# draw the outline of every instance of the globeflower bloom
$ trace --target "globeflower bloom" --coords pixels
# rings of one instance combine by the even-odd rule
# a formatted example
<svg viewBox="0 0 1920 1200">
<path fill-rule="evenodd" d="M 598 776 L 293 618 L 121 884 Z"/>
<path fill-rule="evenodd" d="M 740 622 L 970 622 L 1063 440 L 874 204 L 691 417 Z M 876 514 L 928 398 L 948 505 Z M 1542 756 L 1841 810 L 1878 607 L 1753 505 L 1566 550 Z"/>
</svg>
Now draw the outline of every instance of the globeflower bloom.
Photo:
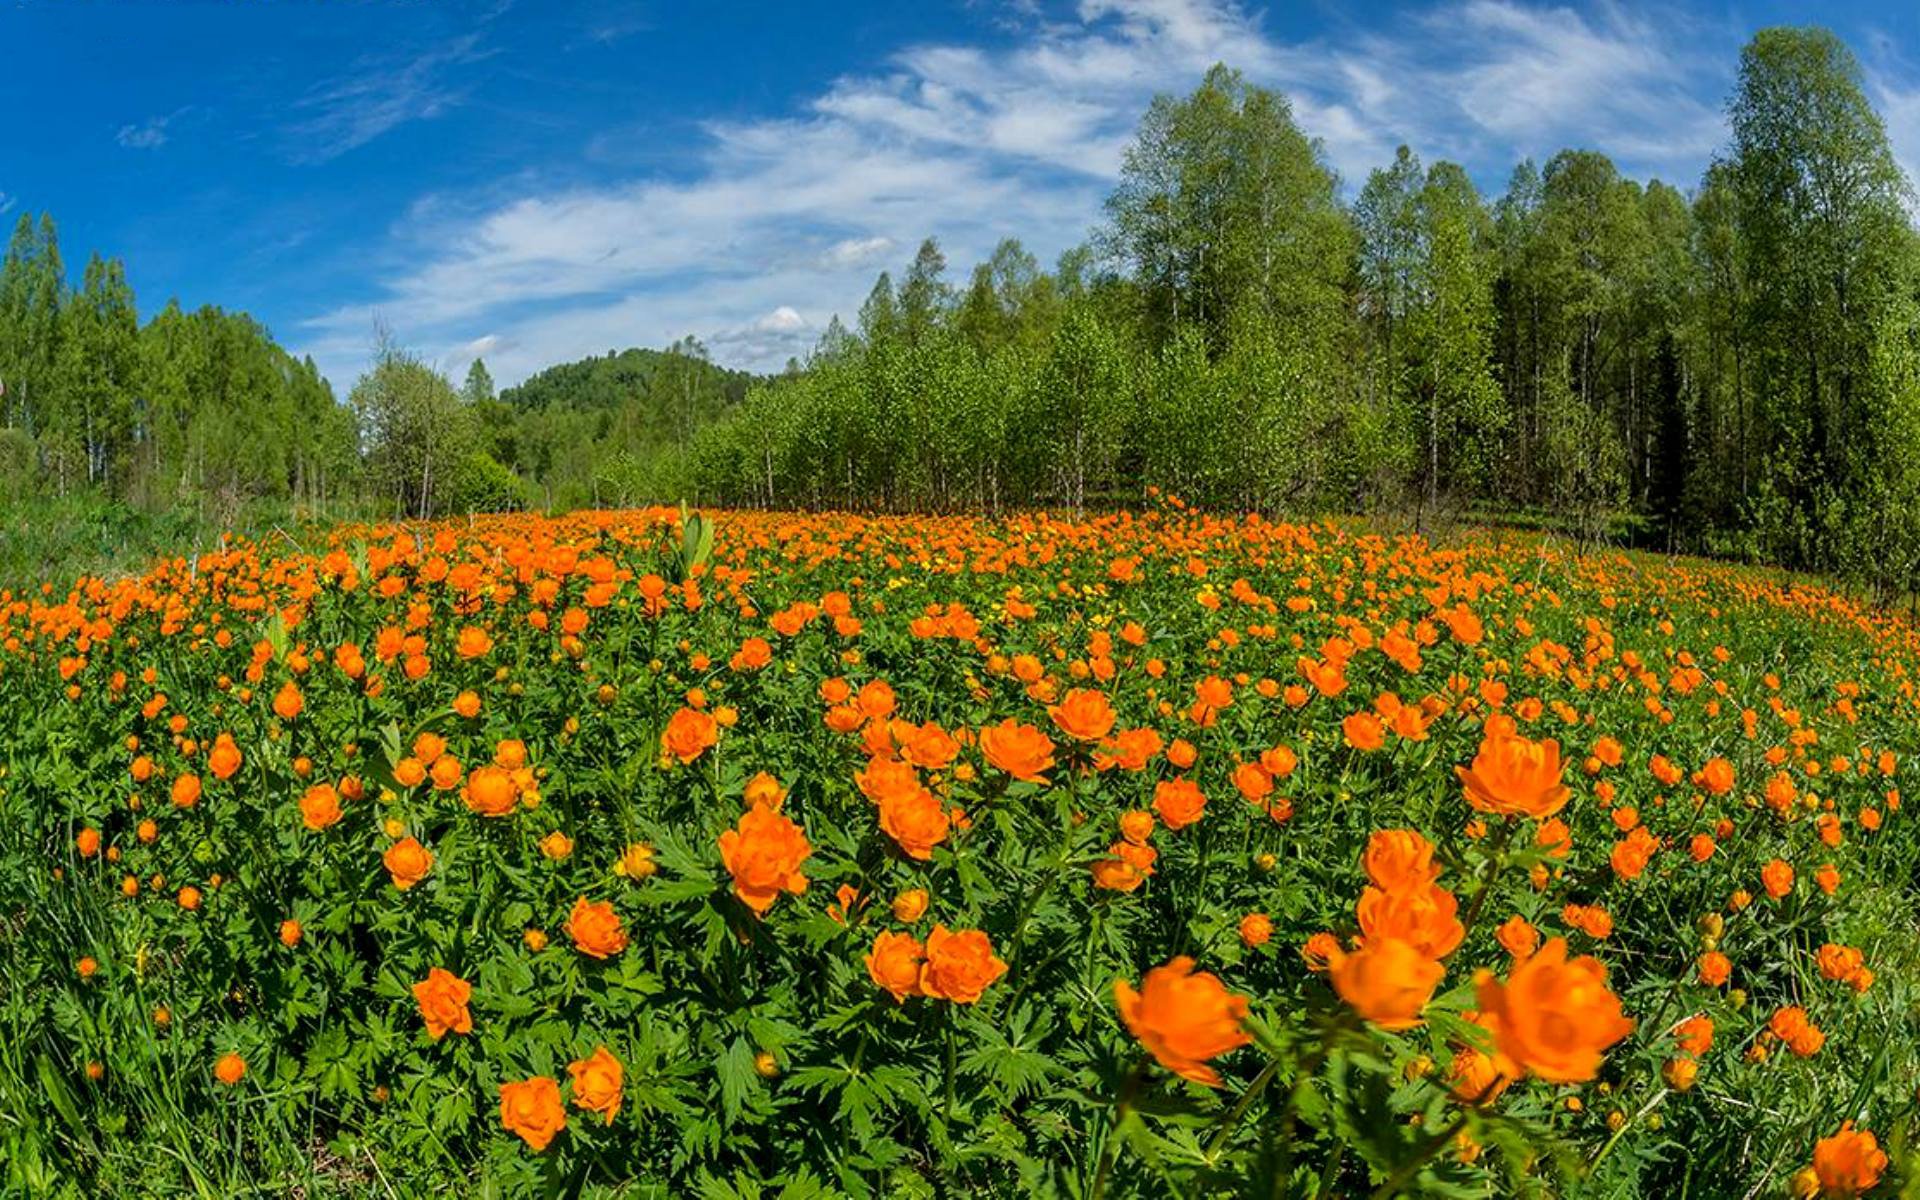
<svg viewBox="0 0 1920 1200">
<path fill-rule="evenodd" d="M 884 931 L 878 934 L 871 950 L 864 958 L 871 980 L 893 995 L 896 1001 L 903 1003 L 909 997 L 919 994 L 921 970 L 925 960 L 925 947 L 920 941 L 907 934 Z"/>
<path fill-rule="evenodd" d="M 1843 1122 L 1836 1134 L 1820 1139 L 1816 1144 L 1810 1169 L 1821 1196 L 1836 1198 L 1856 1197 L 1877 1187 L 1888 1164 L 1888 1156 L 1879 1147 L 1875 1135 L 1868 1131 L 1856 1131 L 1850 1120 Z"/>
<path fill-rule="evenodd" d="M 1153 808 L 1168 829 L 1177 831 L 1199 821 L 1204 814 L 1206 799 L 1198 786 L 1189 779 L 1162 780 L 1156 787 Z"/>
<path fill-rule="evenodd" d="M 321 831 L 337 823 L 343 816 L 338 794 L 331 785 L 317 784 L 310 788 L 303 796 L 299 803 L 304 827 L 311 831 Z"/>
<path fill-rule="evenodd" d="M 922 970 L 920 985 L 925 995 L 966 1004 L 977 1002 L 986 988 L 1005 974 L 1008 965 L 996 956 L 987 934 L 977 930 L 955 932 L 937 924 L 927 938 L 925 963 Z"/>
<path fill-rule="evenodd" d="M 1327 955 L 1332 982 L 1340 997 L 1364 1019 L 1383 1030 L 1398 1031 L 1412 1028 L 1422 1023 L 1421 1013 L 1446 972 L 1444 966 L 1404 941 L 1389 936 L 1370 940 L 1358 950 L 1347 952 L 1322 944 L 1319 951 Z"/>
<path fill-rule="evenodd" d="M 1049 709 L 1048 713 L 1055 726 L 1073 740 L 1085 742 L 1096 742 L 1103 738 L 1112 730 L 1117 718 L 1111 704 L 1103 693 L 1092 689 L 1075 689 L 1068 692 L 1061 703 Z"/>
<path fill-rule="evenodd" d="M 1361 863 L 1369 879 L 1378 888 L 1390 891 L 1424 888 L 1438 878 L 1442 870 L 1433 860 L 1435 849 L 1431 842 L 1414 829 L 1376 830 L 1370 837 Z"/>
<path fill-rule="evenodd" d="M 1449 891 L 1429 883 L 1423 887 L 1388 892 L 1371 886 L 1364 889 L 1357 906 L 1358 920 L 1366 940 L 1387 939 L 1405 942 L 1426 958 L 1438 960 L 1451 953 L 1464 938 L 1465 930 L 1457 915 L 1457 900 Z"/>
<path fill-rule="evenodd" d="M 208 758 L 209 771 L 219 780 L 226 780 L 236 773 L 243 761 L 243 754 L 230 734 L 222 733 L 217 736 Z"/>
<path fill-rule="evenodd" d="M 415 983 L 412 989 L 431 1040 L 438 1041 L 448 1033 L 469 1034 L 473 1028 L 468 1006 L 472 991 L 470 983 L 440 967 L 430 969 L 427 980 Z"/>
<path fill-rule="evenodd" d="M 1127 1028 L 1163 1066 L 1184 1078 L 1208 1086 L 1219 1086 L 1220 1076 L 1206 1061 L 1248 1044 L 1253 1038 L 1242 1027 L 1250 1005 L 1247 997 L 1229 992 L 1219 977 L 1207 972 L 1194 973 L 1194 960 L 1183 955 L 1147 972 L 1138 992 L 1125 980 L 1114 981 L 1115 1002 Z"/>
<path fill-rule="evenodd" d="M 618 915 L 609 902 L 591 902 L 581 896 L 576 902 L 569 916 L 567 927 L 568 934 L 580 952 L 595 959 L 605 959 L 623 951 L 628 946 L 628 939 Z"/>
<path fill-rule="evenodd" d="M 582 1110 L 601 1114 L 606 1125 L 612 1124 L 621 1106 L 624 1077 L 622 1063 L 602 1044 L 588 1058 L 571 1062 L 568 1068 L 572 1083 L 574 1105 Z"/>
<path fill-rule="evenodd" d="M 1488 732 L 1471 766 L 1454 768 L 1470 805 L 1478 811 L 1503 816 L 1524 816 L 1538 819 L 1552 816 L 1565 805 L 1571 792 L 1561 782 L 1563 766 L 1557 741 L 1550 739 L 1537 742 L 1509 733 Z"/>
<path fill-rule="evenodd" d="M 712 716 L 693 708 L 680 708 L 669 720 L 661 736 L 662 755 L 676 759 L 683 764 L 690 763 L 718 742 L 718 724 Z"/>
<path fill-rule="evenodd" d="M 1763 868 L 1761 874 L 1764 889 L 1769 897 L 1775 900 L 1780 900 L 1793 891 L 1795 880 L 1795 873 L 1791 865 L 1777 858 L 1767 863 Z"/>
<path fill-rule="evenodd" d="M 394 887 L 403 891 L 410 889 L 426 877 L 433 865 L 433 855 L 416 839 L 410 836 L 389 847 L 382 857 L 383 865 L 390 875 Z"/>
<path fill-rule="evenodd" d="M 214 1073 L 219 1082 L 229 1087 L 237 1085 L 244 1077 L 247 1071 L 247 1066 L 243 1058 L 238 1053 L 228 1052 L 217 1060 Z"/>
<path fill-rule="evenodd" d="M 1017 780 L 1024 782 L 1046 783 L 1045 773 L 1054 765 L 1054 743 L 1039 729 L 1009 718 L 997 724 L 984 727 L 979 734 L 979 745 L 988 762 Z"/>
<path fill-rule="evenodd" d="M 1484 971 L 1478 981 L 1479 1008 L 1494 1018 L 1495 1045 L 1504 1070 L 1517 1077 L 1525 1072 L 1557 1084 L 1583 1082 L 1596 1076 L 1605 1050 L 1631 1032 L 1635 1023 L 1623 1015 L 1618 997 L 1607 987 L 1605 966 L 1590 956 L 1568 960 L 1566 940 L 1553 937 L 1534 954 L 1516 963 L 1504 985 Z"/>
<path fill-rule="evenodd" d="M 502 817 L 512 812 L 518 801 L 518 789 L 510 771 L 497 765 L 488 765 L 476 769 L 469 775 L 464 788 L 465 802 L 471 810 L 487 817 Z"/>
<path fill-rule="evenodd" d="M 757 915 L 765 915 L 782 891 L 797 895 L 805 892 L 808 881 L 801 868 L 812 849 L 800 826 L 780 812 L 765 806 L 755 806 L 741 817 L 736 828 L 722 833 L 718 840 L 724 866 L 733 877 L 735 894 Z"/>
<path fill-rule="evenodd" d="M 566 1117 L 557 1080 L 541 1076 L 500 1085 L 500 1115 L 503 1128 L 519 1136 L 536 1152 L 543 1151 L 566 1125 Z"/>
<path fill-rule="evenodd" d="M 950 818 L 937 798 L 925 787 L 890 793 L 879 802 L 880 826 L 908 857 L 921 861 L 930 860 L 933 848 L 948 838 L 951 825 Z"/>
</svg>

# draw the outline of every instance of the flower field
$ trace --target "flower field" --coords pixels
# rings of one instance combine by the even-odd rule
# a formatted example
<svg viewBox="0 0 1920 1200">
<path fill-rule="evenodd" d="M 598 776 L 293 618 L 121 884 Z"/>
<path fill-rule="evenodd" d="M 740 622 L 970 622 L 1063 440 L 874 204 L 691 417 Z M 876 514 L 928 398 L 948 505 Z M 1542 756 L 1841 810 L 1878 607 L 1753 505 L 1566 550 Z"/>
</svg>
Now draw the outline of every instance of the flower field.
<svg viewBox="0 0 1920 1200">
<path fill-rule="evenodd" d="M 1082 521 L 642 511 L 339 530 L 312 548 L 241 545 L 125 579 L 42 587 L 0 605 L 0 1192 L 28 1195 L 1215 1196 L 1893 1196 L 1912 1177 L 1920 1050 L 1920 841 L 1901 799 L 1920 763 L 1920 635 L 1910 623 L 1822 589 L 1732 567 L 1604 554 L 1487 533 L 1442 546 L 1345 527 L 1203 517 L 1170 503 Z"/>
</svg>

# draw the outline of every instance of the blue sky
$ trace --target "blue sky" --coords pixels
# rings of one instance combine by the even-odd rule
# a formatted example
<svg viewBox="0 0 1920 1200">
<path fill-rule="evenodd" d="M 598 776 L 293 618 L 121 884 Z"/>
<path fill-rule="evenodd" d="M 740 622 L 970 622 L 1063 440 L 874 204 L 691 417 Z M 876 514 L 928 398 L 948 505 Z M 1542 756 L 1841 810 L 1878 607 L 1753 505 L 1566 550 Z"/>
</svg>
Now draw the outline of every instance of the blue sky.
<svg viewBox="0 0 1920 1200">
<path fill-rule="evenodd" d="M 918 3 L 686 4 L 543 0 L 479 3 L 0 3 L 0 211 L 52 210 L 73 271 L 92 248 L 124 258 L 145 316 L 172 297 L 252 311 L 291 349 L 315 356 L 343 396 L 365 363 L 378 318 L 405 344 L 457 376 L 478 353 L 505 384 L 559 360 L 695 334 L 726 364 L 769 370 L 810 346 L 833 313 L 853 314 L 879 268 L 900 269 L 923 235 L 939 236 L 957 276 L 1007 234 L 1048 259 L 1087 235 L 1139 114 L 1155 91 L 1186 91 L 1218 59 L 1287 94 L 1352 190 L 1404 140 L 1425 158 L 1455 158 L 1495 192 L 1516 160 L 1575 145 L 1608 151 L 1630 173 L 1691 186 L 1724 137 L 1723 109 L 1742 42 L 1762 25 L 1821 21 L 1852 43 L 1904 164 L 1920 167 L 1920 9 L 1855 1 L 1557 5 L 1501 0 L 1245 6 L 1226 0 L 922 0 Z"/>
</svg>

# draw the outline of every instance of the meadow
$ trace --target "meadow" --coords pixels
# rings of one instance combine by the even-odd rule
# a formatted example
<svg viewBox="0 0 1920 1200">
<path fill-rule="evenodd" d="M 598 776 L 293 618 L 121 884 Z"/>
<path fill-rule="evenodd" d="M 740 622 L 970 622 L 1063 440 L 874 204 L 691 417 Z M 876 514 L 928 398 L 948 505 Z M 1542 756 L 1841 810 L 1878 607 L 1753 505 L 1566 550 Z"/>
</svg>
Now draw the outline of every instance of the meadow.
<svg viewBox="0 0 1920 1200">
<path fill-rule="evenodd" d="M 339 527 L 310 546 L 240 540 L 122 577 L 48 581 L 0 600 L 0 1192 L 36 1196 L 1046 1196 L 1853 1197 L 1912 1187 L 1920 1061 L 1920 841 L 1901 802 L 1920 757 L 1920 629 L 1843 591 L 1756 569 L 1573 547 L 1543 535 L 1464 530 L 1439 544 L 1353 525 L 1210 516 L 1154 494 L 1140 511 L 1099 516 L 905 517 L 654 509 Z"/>
</svg>

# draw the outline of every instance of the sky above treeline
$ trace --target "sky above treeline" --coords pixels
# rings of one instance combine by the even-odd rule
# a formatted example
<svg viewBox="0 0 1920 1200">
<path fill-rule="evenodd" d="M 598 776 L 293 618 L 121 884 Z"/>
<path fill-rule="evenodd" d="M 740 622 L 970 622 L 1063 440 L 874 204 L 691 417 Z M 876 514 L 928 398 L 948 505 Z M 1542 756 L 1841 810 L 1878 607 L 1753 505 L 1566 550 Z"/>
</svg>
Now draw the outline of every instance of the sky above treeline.
<svg viewBox="0 0 1920 1200">
<path fill-rule="evenodd" d="M 1573 146 L 1606 151 L 1631 175 L 1692 187 L 1725 138 L 1724 108 L 1744 40 L 1764 25 L 1823 23 L 1850 42 L 1908 174 L 1920 167 L 1920 7 L 1861 1 L 1548 5 L 1508 0 L 1243 6 L 1227 0 L 927 0 L 923 3 L 687 4 L 614 2 L 49 4 L 0 5 L 0 225 L 27 211 L 52 211 L 74 276 L 91 249 L 125 259 L 145 317 L 171 297 L 253 312 L 292 350 L 314 356 L 342 396 L 366 364 L 379 320 L 406 346 L 458 377 L 477 354 L 504 385 L 560 360 L 696 335 L 724 365 L 769 371 L 809 349 L 835 312 L 851 319 L 880 268 L 901 270 L 924 235 L 939 237 L 957 281 L 1005 235 L 1049 260 L 1095 225 L 1138 117 L 1156 91 L 1188 92 L 1216 60 L 1286 93 L 1351 193 L 1404 142 L 1424 158 L 1461 161 L 1491 197 L 1518 160 Z"/>
</svg>

